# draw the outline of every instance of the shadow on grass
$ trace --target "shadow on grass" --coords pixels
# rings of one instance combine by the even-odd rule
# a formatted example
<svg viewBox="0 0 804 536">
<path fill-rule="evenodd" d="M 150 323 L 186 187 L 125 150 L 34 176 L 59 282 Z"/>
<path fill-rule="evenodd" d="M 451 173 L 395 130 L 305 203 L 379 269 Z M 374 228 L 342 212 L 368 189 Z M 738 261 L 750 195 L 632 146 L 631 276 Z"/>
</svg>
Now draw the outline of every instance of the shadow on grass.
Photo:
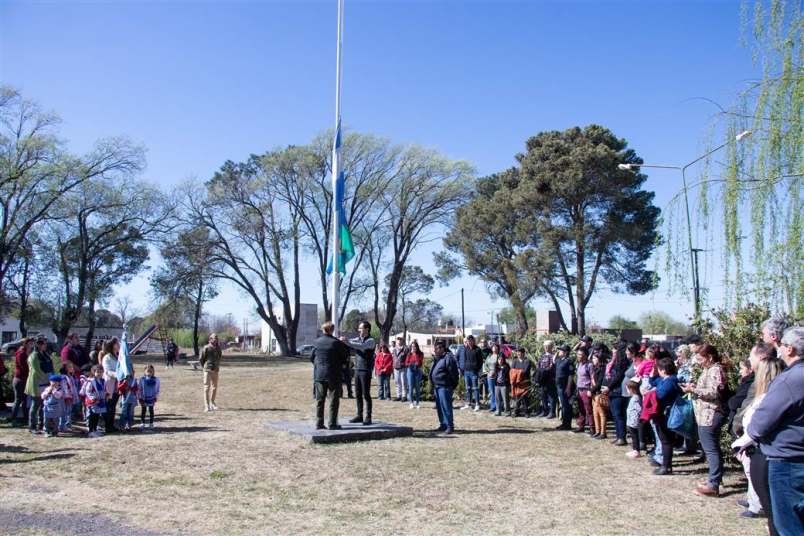
<svg viewBox="0 0 804 536">
<path fill-rule="evenodd" d="M 299 410 L 290 409 L 286 408 L 232 408 L 227 411 L 257 412 L 291 412 L 298 413 Z"/>
<path fill-rule="evenodd" d="M 67 459 L 77 456 L 73 453 L 65 452 L 67 453 L 55 453 L 21 459 L 0 459 L 0 465 L 9 464 L 34 462 L 43 461 L 49 461 Z"/>
<path fill-rule="evenodd" d="M 215 432 L 231 432 L 231 430 L 208 426 L 179 426 L 181 427 L 158 428 L 154 428 L 152 432 L 146 432 L 156 434 L 165 435 L 181 433 L 192 433 Z"/>
<path fill-rule="evenodd" d="M 496 429 L 485 430 L 467 429 L 466 430 L 460 429 L 455 431 L 455 435 L 487 435 L 510 434 L 531 434 L 536 433 L 535 430 L 518 428 L 504 427 Z"/>
</svg>

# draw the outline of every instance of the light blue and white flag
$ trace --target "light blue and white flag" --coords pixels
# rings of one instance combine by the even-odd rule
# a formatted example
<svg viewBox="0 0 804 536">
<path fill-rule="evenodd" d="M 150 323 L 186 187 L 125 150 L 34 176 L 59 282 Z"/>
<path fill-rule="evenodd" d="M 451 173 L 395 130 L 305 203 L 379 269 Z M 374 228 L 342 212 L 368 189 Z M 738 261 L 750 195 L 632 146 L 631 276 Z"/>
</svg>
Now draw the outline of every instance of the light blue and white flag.
<svg viewBox="0 0 804 536">
<path fill-rule="evenodd" d="M 120 343 L 120 351 L 119 353 L 116 371 L 116 377 L 118 381 L 122 381 L 132 374 L 132 367 L 129 355 L 126 331 L 123 331 Z"/>
</svg>

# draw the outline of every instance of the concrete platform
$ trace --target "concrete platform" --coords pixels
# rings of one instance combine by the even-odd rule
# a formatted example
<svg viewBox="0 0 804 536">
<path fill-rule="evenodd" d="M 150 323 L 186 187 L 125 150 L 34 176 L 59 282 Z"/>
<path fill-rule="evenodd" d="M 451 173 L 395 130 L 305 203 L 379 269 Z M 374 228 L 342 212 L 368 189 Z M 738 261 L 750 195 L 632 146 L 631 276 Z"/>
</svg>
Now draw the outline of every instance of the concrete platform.
<svg viewBox="0 0 804 536">
<path fill-rule="evenodd" d="M 292 435 L 300 437 L 314 444 L 325 444 L 375 440 L 412 436 L 414 428 L 381 422 L 376 422 L 367 426 L 360 424 L 351 424 L 342 419 L 339 423 L 342 429 L 338 430 L 316 430 L 314 422 L 310 421 L 273 421 L 264 423 L 266 427 L 273 430 L 287 432 Z"/>
</svg>

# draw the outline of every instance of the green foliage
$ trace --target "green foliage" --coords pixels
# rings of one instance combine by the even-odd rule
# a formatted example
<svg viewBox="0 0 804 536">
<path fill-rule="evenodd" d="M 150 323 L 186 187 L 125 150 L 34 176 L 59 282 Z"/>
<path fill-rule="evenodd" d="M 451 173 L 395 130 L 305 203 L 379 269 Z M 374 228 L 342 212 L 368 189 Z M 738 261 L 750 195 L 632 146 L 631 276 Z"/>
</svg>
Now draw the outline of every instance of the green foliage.
<svg viewBox="0 0 804 536">
<path fill-rule="evenodd" d="M 568 332 L 559 332 L 557 333 L 547 334 L 536 336 L 532 335 L 528 335 L 518 340 L 517 343 L 526 349 L 528 357 L 532 360 L 537 359 L 543 352 L 543 343 L 547 340 L 551 341 L 557 346 L 565 344 L 572 347 L 580 341 L 580 335 L 572 334 Z M 601 342 L 611 348 L 619 341 L 618 337 L 609 333 L 591 333 L 594 342 Z"/>
<path fill-rule="evenodd" d="M 626 318 L 620 315 L 613 315 L 609 320 L 608 325 L 609 329 L 615 329 L 619 330 L 628 329 L 634 329 L 639 328 L 639 324 L 635 321 Z"/>
<path fill-rule="evenodd" d="M 193 348 L 194 346 L 193 342 L 192 329 L 178 328 L 176 329 L 169 330 L 169 336 L 173 338 L 177 345 L 181 348 Z M 197 345 L 202 347 L 207 343 L 209 332 L 204 330 L 199 332 L 197 341 Z M 223 340 L 221 334 L 218 335 Z"/>
<path fill-rule="evenodd" d="M 639 326 L 643 331 L 643 333 L 650 334 L 685 335 L 690 334 L 690 327 L 683 323 L 674 319 L 667 313 L 660 311 L 649 311 L 640 315 L 638 322 Z"/>
</svg>

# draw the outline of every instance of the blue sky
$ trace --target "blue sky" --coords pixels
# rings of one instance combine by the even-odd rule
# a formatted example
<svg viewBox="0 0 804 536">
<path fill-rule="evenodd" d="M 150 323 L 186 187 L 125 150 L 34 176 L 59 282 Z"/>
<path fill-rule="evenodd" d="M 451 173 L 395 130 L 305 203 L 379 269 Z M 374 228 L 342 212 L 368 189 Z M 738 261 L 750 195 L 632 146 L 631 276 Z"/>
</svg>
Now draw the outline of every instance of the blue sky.
<svg viewBox="0 0 804 536">
<path fill-rule="evenodd" d="M 694 97 L 705 97 L 729 105 L 742 81 L 755 74 L 748 51 L 740 46 L 740 2 L 504 2 L 368 1 L 346 0 L 342 107 L 345 125 L 355 130 L 380 134 L 400 143 L 415 143 L 438 149 L 450 157 L 471 161 L 481 175 L 508 168 L 530 134 L 599 122 L 627 140 L 647 162 L 681 164 L 693 159 L 704 147 L 713 106 Z M 304 143 L 333 123 L 336 0 L 301 2 L 148 2 L 46 3 L 5 1 L 0 6 L 0 82 L 14 86 L 63 118 L 61 133 L 73 151 L 83 152 L 102 136 L 124 135 L 147 147 L 148 166 L 143 177 L 166 188 L 190 176 L 206 179 L 227 159 L 237 160 L 282 145 Z M 587 314 L 604 324 L 613 313 L 635 318 L 642 312 L 659 308 L 681 319 L 691 313 L 691 303 L 661 290 L 644 297 L 598 294 Z M 489 300 L 481 282 L 468 278 L 433 293 L 449 312 L 459 312 L 459 287 L 467 288 L 467 317 L 479 321 L 506 304 Z M 654 170 L 645 186 L 655 191 L 660 208 L 680 189 L 678 173 Z M 234 289 L 227 287 L 208 309 L 215 314 L 251 315 L 251 309 Z M 148 308 L 147 275 L 119 290 L 132 296 L 143 309 Z M 312 262 L 304 272 L 303 301 L 318 302 L 317 279 Z M 711 302 L 719 303 L 718 279 L 711 269 L 701 284 L 711 287 Z M 432 247 L 420 250 L 413 261 L 431 269 Z"/>
</svg>

